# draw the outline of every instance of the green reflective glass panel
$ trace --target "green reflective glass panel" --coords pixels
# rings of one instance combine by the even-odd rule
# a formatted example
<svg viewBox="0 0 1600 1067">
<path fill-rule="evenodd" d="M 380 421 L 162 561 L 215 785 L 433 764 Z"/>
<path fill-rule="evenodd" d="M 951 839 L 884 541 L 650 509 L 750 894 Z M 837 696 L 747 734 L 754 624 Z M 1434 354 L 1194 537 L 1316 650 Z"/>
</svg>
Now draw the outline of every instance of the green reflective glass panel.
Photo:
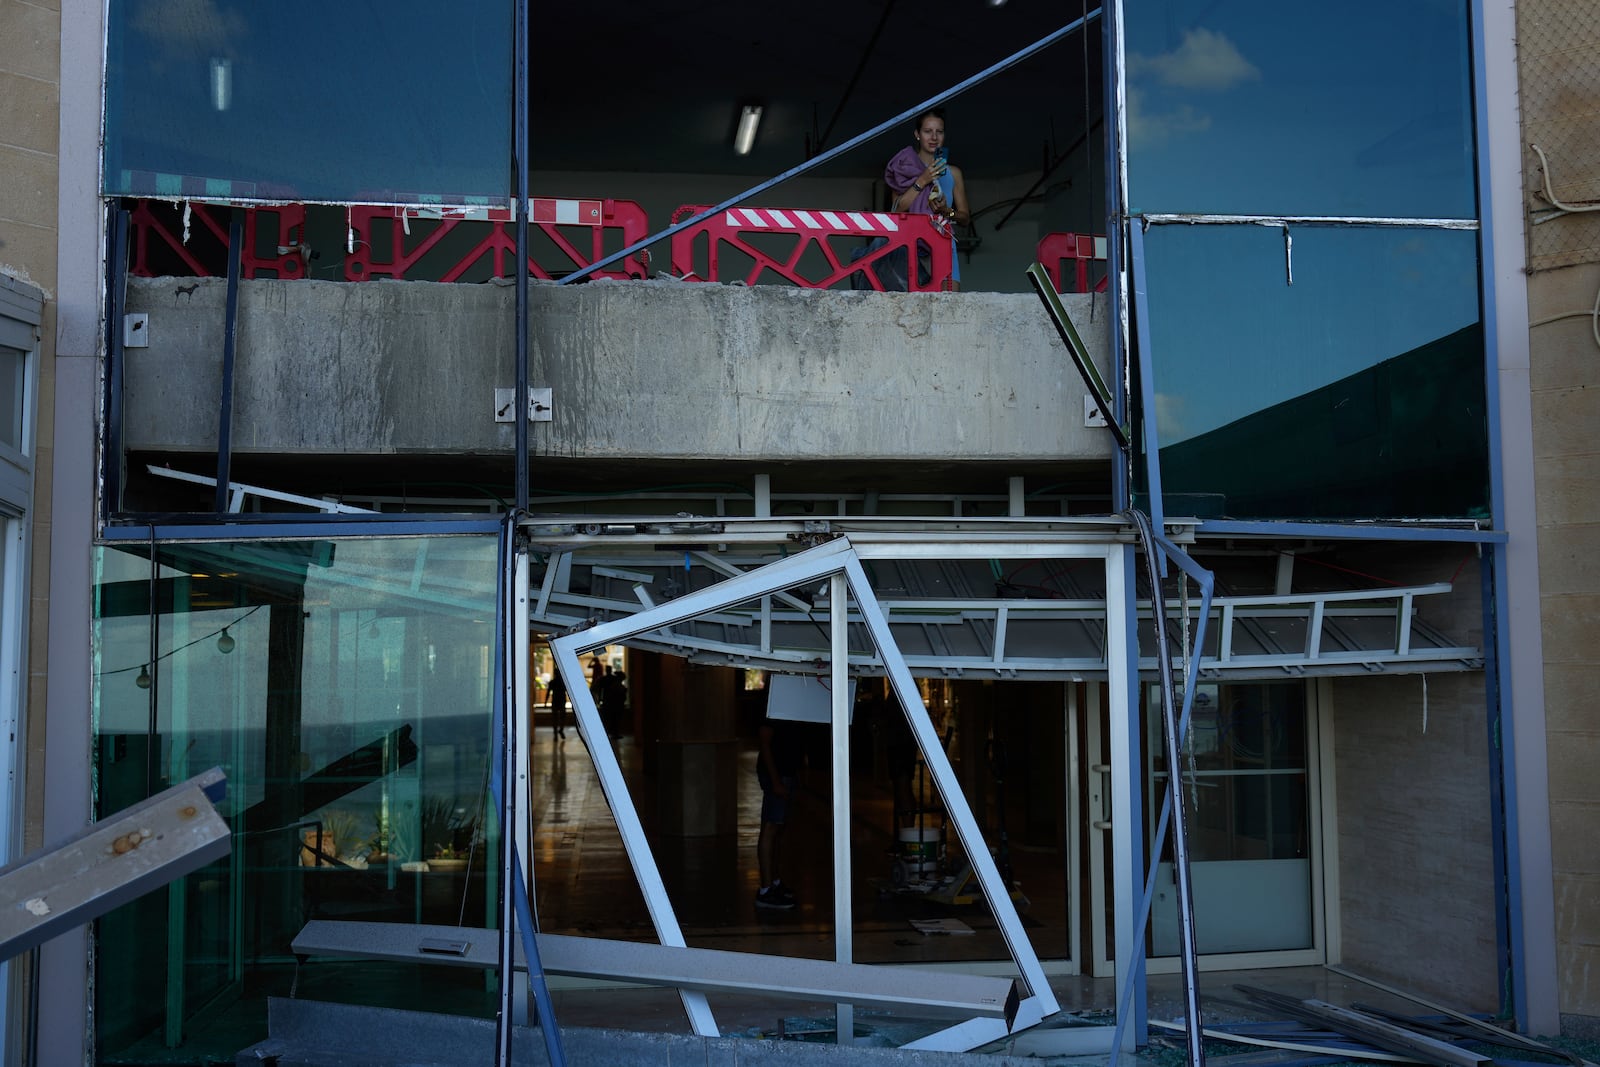
<svg viewBox="0 0 1600 1067">
<path fill-rule="evenodd" d="M 488 795 L 497 546 L 492 536 L 156 545 L 102 548 L 97 555 L 94 724 L 97 812 L 102 817 L 214 765 L 225 769 L 229 794 L 219 809 L 233 831 L 231 855 L 105 916 L 96 926 L 97 1047 L 118 1062 L 142 1062 L 163 1048 L 162 1062 L 200 1062 L 218 1040 L 235 1051 L 265 1036 L 265 996 L 286 994 L 296 972 L 289 941 L 312 917 L 495 926 L 499 836 Z M 301 995 L 317 986 L 323 998 L 480 1015 L 493 1010 L 481 974 L 335 963 L 301 969 Z M 217 1005 L 232 1005 L 219 1031 Z"/>
<path fill-rule="evenodd" d="M 1158 226 L 1144 237 L 1150 335 L 1142 342 L 1154 376 L 1154 409 L 1144 414 L 1157 435 L 1166 514 L 1270 519 L 1476 518 L 1488 514 L 1484 352 L 1477 291 L 1477 233 L 1466 231 L 1390 228 L 1295 228 L 1290 252 L 1281 229 L 1253 226 Z"/>
<path fill-rule="evenodd" d="M 104 182 L 107 195 L 350 203 L 506 203 L 509 196 L 513 95 L 510 0 L 484 0 L 447 9 L 411 0 L 317 4 L 296 0 L 267 4 L 235 0 L 112 0 L 108 15 Z"/>
<path fill-rule="evenodd" d="M 1474 177 L 1469 8 L 1465 0 L 1356 0 L 1342 4 L 1286 4 L 1263 0 L 1154 0 L 1128 5 L 1126 19 L 1129 203 L 1139 212 L 1473 218 L 1477 216 Z"/>
</svg>

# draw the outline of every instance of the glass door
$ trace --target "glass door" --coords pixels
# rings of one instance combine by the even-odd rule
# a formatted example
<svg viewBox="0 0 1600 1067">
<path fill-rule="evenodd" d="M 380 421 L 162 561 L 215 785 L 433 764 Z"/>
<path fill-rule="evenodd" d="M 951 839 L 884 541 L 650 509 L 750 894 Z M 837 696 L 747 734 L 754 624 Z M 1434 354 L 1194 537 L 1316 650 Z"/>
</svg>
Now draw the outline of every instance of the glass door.
<svg viewBox="0 0 1600 1067">
<path fill-rule="evenodd" d="M 1315 882 L 1320 875 L 1311 806 L 1315 796 L 1312 718 L 1304 682 L 1266 683 L 1201 684 L 1195 692 L 1189 766 L 1183 768 L 1190 814 L 1189 856 L 1193 878 L 1197 945 L 1202 955 L 1313 952 L 1318 948 Z M 1177 894 L 1171 842 L 1160 852 L 1150 931 L 1151 957 L 1176 957 L 1179 951 Z M 1152 836 L 1167 783 L 1155 687 L 1146 687 L 1146 731 L 1152 771 L 1147 782 L 1147 813 Z M 1280 962 L 1311 962 L 1297 958 Z"/>
</svg>

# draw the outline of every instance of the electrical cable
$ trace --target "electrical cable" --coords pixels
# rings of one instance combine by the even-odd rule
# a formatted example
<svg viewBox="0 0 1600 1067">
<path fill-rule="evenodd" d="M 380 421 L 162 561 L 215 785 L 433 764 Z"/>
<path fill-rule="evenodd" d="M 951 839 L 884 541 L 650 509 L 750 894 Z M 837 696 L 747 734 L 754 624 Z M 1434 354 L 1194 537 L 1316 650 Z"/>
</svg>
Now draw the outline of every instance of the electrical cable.
<svg viewBox="0 0 1600 1067">
<path fill-rule="evenodd" d="M 147 668 L 155 663 L 170 657 L 181 651 L 221 634 L 267 605 L 258 604 L 226 625 L 158 655 L 151 660 L 136 665 L 99 672 L 99 676 L 103 677 Z"/>
<path fill-rule="evenodd" d="M 1541 194 L 1545 200 L 1562 213 L 1579 213 L 1600 211 L 1600 201 L 1589 201 L 1572 204 L 1565 203 L 1556 197 L 1552 189 L 1549 164 L 1545 152 L 1536 144 L 1530 144 L 1530 148 L 1540 159 L 1543 189 Z"/>
</svg>

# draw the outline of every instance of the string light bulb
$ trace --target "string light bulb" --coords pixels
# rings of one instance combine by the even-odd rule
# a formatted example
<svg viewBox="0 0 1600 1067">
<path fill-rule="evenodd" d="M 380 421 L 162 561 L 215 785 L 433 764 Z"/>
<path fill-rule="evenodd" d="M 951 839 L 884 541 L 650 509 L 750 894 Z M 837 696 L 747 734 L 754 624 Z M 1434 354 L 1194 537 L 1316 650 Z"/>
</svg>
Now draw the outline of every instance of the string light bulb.
<svg viewBox="0 0 1600 1067">
<path fill-rule="evenodd" d="M 217 639 L 216 646 L 219 652 L 225 655 L 233 652 L 236 646 L 236 640 L 228 633 L 228 629 L 225 626 Z"/>
<path fill-rule="evenodd" d="M 135 684 L 142 689 L 149 689 L 152 683 L 152 679 L 148 669 L 148 665 L 142 665 L 139 673 L 135 680 Z"/>
</svg>

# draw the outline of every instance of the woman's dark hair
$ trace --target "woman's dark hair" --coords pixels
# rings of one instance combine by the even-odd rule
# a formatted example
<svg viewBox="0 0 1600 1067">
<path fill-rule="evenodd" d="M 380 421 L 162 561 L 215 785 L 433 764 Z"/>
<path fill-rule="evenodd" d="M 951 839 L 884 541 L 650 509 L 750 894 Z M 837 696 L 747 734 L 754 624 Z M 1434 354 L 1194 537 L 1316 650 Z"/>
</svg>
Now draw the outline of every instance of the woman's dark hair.
<svg viewBox="0 0 1600 1067">
<path fill-rule="evenodd" d="M 941 107 L 935 107 L 927 110 L 917 115 L 913 122 L 911 129 L 914 137 L 920 130 L 921 126 L 927 117 L 935 117 L 941 120 L 941 122 L 947 122 L 944 109 Z"/>
</svg>

